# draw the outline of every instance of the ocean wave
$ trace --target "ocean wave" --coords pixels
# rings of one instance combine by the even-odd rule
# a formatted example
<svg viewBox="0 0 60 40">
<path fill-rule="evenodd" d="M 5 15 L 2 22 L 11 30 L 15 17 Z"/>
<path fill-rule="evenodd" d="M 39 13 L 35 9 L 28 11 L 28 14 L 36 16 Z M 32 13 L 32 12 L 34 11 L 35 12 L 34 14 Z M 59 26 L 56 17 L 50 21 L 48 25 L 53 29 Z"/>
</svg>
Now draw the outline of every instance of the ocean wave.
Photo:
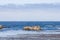
<svg viewBox="0 0 60 40">
<path fill-rule="evenodd" d="M 19 30 L 8 30 L 10 31 L 6 31 L 0 32 L 0 37 L 5 37 L 14 36 L 20 34 L 60 34 L 60 32 L 57 32 L 60 30 L 52 30 L 48 31 L 50 30 L 44 31 L 31 31 Z"/>
</svg>

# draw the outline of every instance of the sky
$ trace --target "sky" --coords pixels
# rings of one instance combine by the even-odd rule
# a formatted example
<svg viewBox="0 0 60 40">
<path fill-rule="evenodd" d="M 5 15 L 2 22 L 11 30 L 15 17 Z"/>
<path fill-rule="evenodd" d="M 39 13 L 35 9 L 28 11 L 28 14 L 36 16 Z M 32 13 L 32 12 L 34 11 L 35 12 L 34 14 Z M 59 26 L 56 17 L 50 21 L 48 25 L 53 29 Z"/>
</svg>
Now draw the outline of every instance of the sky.
<svg viewBox="0 0 60 40">
<path fill-rule="evenodd" d="M 0 11 L 0 21 L 60 21 L 60 11 L 50 10 L 40 10 L 36 9 L 38 10 L 32 9 L 34 10 L 27 9 L 29 10 L 14 10 L 4 11 Z"/>
<path fill-rule="evenodd" d="M 7 10 L 6 8 L 4 9 L 5 8 L 0 9 L 0 21 L 60 21 L 60 9 L 58 7 L 54 8 L 55 7 L 51 8 L 47 8 L 47 7 L 46 5 L 46 9 L 44 5 L 43 8 L 42 6 L 40 10 L 38 7 L 38 9 L 36 8 L 32 9 L 34 8 L 29 9 L 31 8 L 26 8 L 29 10 L 24 9 L 23 11 L 22 8 L 18 10 L 19 9 L 14 9 L 16 10 L 12 9 L 14 10 L 8 8 Z M 20 3 L 20 5 L 25 4 L 44 4 L 42 3 L 50 4 L 54 4 L 54 6 L 57 2 L 59 5 L 60 1 L 60 0 L 0 0 L 0 5 L 13 4 L 19 5 Z M 2 9 L 3 9 L 3 10 L 2 11 Z"/>
<path fill-rule="evenodd" d="M 60 0 L 0 0 L 0 5 L 9 4 L 9 3 L 13 4 L 11 3 L 16 4 L 22 4 L 33 3 L 31 4 L 38 3 L 60 3 Z"/>
</svg>

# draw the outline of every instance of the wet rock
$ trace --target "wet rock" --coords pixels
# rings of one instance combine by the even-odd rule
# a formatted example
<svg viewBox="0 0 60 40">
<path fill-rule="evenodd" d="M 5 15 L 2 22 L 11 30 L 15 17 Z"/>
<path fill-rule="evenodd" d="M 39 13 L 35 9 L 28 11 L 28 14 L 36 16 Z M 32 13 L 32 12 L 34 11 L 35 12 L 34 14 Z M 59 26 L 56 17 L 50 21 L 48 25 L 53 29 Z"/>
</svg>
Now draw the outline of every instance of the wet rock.
<svg viewBox="0 0 60 40">
<path fill-rule="evenodd" d="M 41 30 L 41 27 L 39 26 L 31 26 L 33 27 L 29 26 L 25 26 L 24 29 L 25 30 L 35 30 L 36 31 Z"/>
<path fill-rule="evenodd" d="M 24 30 L 32 30 L 32 27 L 28 26 L 26 26 L 25 25 Z"/>
<path fill-rule="evenodd" d="M 37 31 L 41 30 L 40 26 L 34 26 L 33 25 L 32 30 L 36 30 Z"/>
<path fill-rule="evenodd" d="M 5 27 L 2 25 L 0 25 L 0 29 L 3 29 Z"/>
</svg>

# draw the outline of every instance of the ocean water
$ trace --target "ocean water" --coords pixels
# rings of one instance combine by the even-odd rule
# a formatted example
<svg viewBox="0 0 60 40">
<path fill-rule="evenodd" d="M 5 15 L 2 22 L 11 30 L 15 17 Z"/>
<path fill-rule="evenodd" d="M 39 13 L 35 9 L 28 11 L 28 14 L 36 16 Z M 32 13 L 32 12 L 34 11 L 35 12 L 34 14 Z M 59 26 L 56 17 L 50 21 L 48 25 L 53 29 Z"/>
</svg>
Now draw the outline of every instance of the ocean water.
<svg viewBox="0 0 60 40">
<path fill-rule="evenodd" d="M 59 22 L 55 21 L 54 22 L 52 21 L 9 21 L 11 22 L 7 21 L 2 21 L 1 23 L 0 21 L 0 25 L 2 25 L 6 27 L 7 28 L 1 29 L 0 30 L 0 31 L 13 30 L 23 30 L 23 27 L 26 26 L 40 26 L 42 30 L 60 30 L 60 22 L 58 21 Z"/>
<path fill-rule="evenodd" d="M 58 21 L 53 21 L 55 22 L 49 21 L 2 21 L 1 20 L 0 25 L 2 25 L 7 28 L 0 29 L 0 37 L 14 37 L 18 35 L 23 34 L 30 34 L 28 35 L 33 34 L 60 34 L 60 22 Z M 41 28 L 41 30 L 39 31 L 27 31 L 22 29 L 26 26 L 40 26 Z M 18 37 L 19 37 L 20 36 L 18 36 Z"/>
</svg>

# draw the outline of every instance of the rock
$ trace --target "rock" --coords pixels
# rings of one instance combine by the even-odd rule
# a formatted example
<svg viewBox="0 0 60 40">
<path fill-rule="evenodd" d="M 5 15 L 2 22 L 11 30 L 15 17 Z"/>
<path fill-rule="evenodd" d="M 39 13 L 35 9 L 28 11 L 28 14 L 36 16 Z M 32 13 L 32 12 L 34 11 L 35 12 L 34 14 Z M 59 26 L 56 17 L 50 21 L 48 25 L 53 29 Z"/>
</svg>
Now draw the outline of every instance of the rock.
<svg viewBox="0 0 60 40">
<path fill-rule="evenodd" d="M 0 25 L 0 29 L 4 28 L 3 27 L 3 25 Z"/>
<path fill-rule="evenodd" d="M 26 26 L 25 25 L 24 30 L 30 30 L 33 29 L 29 26 Z"/>
<path fill-rule="evenodd" d="M 25 25 L 24 30 L 33 30 L 37 31 L 41 30 L 40 26 L 31 26 L 33 27 L 29 26 L 26 26 Z"/>
<path fill-rule="evenodd" d="M 32 30 L 36 30 L 37 31 L 41 30 L 40 26 L 34 26 L 33 25 Z"/>
</svg>

